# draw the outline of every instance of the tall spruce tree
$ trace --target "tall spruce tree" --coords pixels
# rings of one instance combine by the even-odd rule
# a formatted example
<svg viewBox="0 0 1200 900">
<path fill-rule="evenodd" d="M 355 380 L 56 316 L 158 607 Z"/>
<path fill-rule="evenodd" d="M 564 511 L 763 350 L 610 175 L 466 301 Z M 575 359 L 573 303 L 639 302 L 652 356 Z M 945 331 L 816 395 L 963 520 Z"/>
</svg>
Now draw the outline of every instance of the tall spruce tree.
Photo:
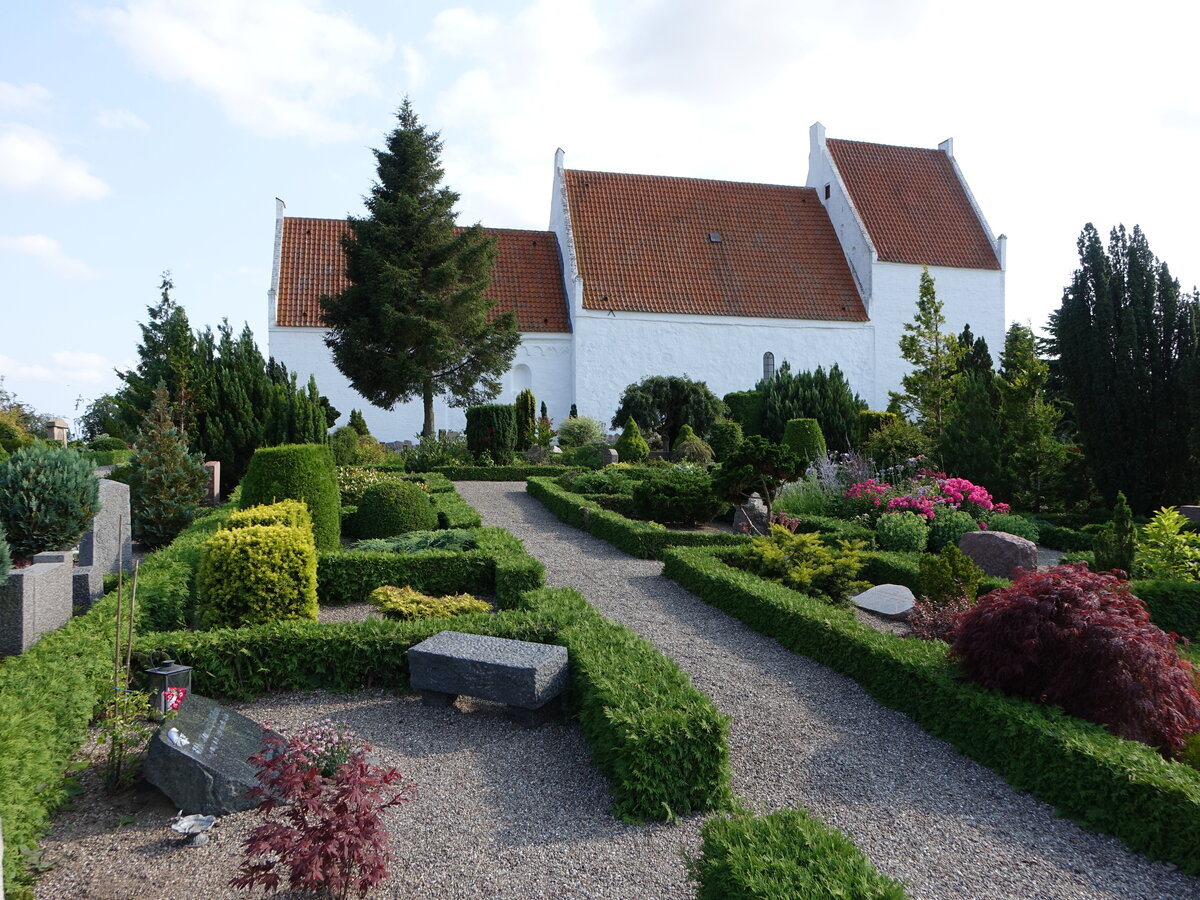
<svg viewBox="0 0 1200 900">
<path fill-rule="evenodd" d="M 496 244 L 477 226 L 455 228 L 453 207 L 460 195 L 440 184 L 444 173 L 439 158 L 442 147 L 438 133 L 426 131 L 406 97 L 397 115 L 398 125 L 387 138 L 385 149 L 375 151 L 378 179 L 366 201 L 368 216 L 348 218 L 349 231 L 343 242 L 349 287 L 338 296 L 322 298 L 328 345 L 338 368 L 369 402 L 386 410 L 420 396 L 424 409 L 422 436 L 435 434 L 433 397 L 446 395 L 453 406 L 475 406 L 495 397 L 501 388 L 500 377 L 508 369 L 520 339 L 513 312 L 494 315 L 495 301 L 486 297 Z"/>
<path fill-rule="evenodd" d="M 1051 316 L 1051 349 L 1058 356 L 1059 374 L 1073 407 L 1083 447 L 1090 461 L 1102 496 L 1110 500 L 1123 490 L 1135 512 L 1145 513 L 1155 508 L 1196 498 L 1197 479 L 1190 442 L 1197 411 L 1188 403 L 1187 376 L 1196 356 L 1197 297 L 1183 294 L 1167 266 L 1153 255 L 1139 227 L 1128 234 L 1122 225 L 1111 231 L 1107 253 L 1094 226 L 1089 222 L 1078 239 L 1080 263 L 1057 311 Z"/>
<path fill-rule="evenodd" d="M 946 324 L 942 303 L 936 296 L 935 281 L 925 266 L 921 274 L 917 311 L 913 321 L 905 324 L 899 344 L 902 357 L 914 367 L 901 381 L 903 392 L 890 392 L 892 403 L 936 442 L 940 442 L 945 425 L 947 411 L 955 392 L 954 379 L 959 370 L 964 353 L 963 348 L 956 336 L 944 331 Z"/>
<path fill-rule="evenodd" d="M 1039 357 L 1037 339 L 1030 327 L 1014 322 L 1007 332 L 1001 358 L 1001 370 L 996 382 L 999 404 L 998 418 L 1001 432 L 1002 475 L 997 490 L 1025 510 L 1038 510 L 1056 495 L 1066 456 L 1066 446 L 1055 436 L 1062 414 L 1047 396 L 1048 363 Z"/>
</svg>

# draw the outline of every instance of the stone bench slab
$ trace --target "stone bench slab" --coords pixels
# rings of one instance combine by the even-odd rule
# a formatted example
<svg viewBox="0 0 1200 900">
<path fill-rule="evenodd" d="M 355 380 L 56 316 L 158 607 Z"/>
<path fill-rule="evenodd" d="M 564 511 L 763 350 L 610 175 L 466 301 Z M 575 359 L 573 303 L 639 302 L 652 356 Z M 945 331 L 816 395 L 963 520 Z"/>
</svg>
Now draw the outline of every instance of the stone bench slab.
<svg viewBox="0 0 1200 900">
<path fill-rule="evenodd" d="M 518 710 L 540 711 L 561 695 L 567 685 L 568 653 L 566 647 L 448 631 L 439 633 L 412 647 L 408 653 L 411 686 L 420 692 L 426 703 L 449 704 L 459 694 L 506 704 Z"/>
</svg>

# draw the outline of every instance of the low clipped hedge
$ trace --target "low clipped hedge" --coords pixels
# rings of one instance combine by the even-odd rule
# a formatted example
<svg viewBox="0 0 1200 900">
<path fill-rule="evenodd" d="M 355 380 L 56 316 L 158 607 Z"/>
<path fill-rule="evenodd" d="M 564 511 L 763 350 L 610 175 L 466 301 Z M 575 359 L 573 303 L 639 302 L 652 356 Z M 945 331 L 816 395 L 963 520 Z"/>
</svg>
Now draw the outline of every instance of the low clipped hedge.
<svg viewBox="0 0 1200 900">
<path fill-rule="evenodd" d="M 710 817 L 702 826 L 701 856 L 689 862 L 689 870 L 699 885 L 696 900 L 826 900 L 839 897 L 855 900 L 903 900 L 908 896 L 901 884 L 880 874 L 849 838 L 800 809 L 786 809 L 759 816 L 741 812 L 734 815 Z"/>
<path fill-rule="evenodd" d="M 466 528 L 479 528 L 482 524 L 482 520 L 478 512 L 453 490 L 451 485 L 451 490 L 447 492 L 430 493 L 429 498 L 437 515 L 438 528 L 443 529 Z"/>
<path fill-rule="evenodd" d="M 385 585 L 409 585 L 425 593 L 441 595 L 459 592 L 495 594 L 499 603 L 512 602 L 521 592 L 542 586 L 544 582 L 544 568 L 540 562 L 526 553 L 520 540 L 501 528 L 480 528 L 478 532 L 479 549 L 462 552 L 450 551 L 425 551 L 407 554 L 342 551 L 318 554 L 318 596 L 321 603 L 337 605 L 366 601 L 372 590 Z"/>
<path fill-rule="evenodd" d="M 351 531 L 357 539 L 388 537 L 412 531 L 422 531 L 434 528 L 438 525 L 438 516 L 425 489 L 416 484 L 402 481 L 384 481 L 367 487 L 357 505 L 356 511 L 350 522 Z"/>
<path fill-rule="evenodd" d="M 726 565 L 720 557 L 730 551 L 675 548 L 666 551 L 664 573 L 709 603 L 789 648 L 853 678 L 879 701 L 910 716 L 928 732 L 953 744 L 959 751 L 998 772 L 1016 788 L 1029 791 L 1088 828 L 1114 835 L 1151 858 L 1170 861 L 1188 873 L 1200 874 L 1200 771 L 1164 760 L 1153 748 L 1114 736 L 1100 726 L 1064 715 L 1060 710 L 982 688 L 963 679 L 942 642 L 910 640 L 879 632 L 856 621 L 852 614 Z"/>
<path fill-rule="evenodd" d="M 1052 524 L 1037 516 L 1030 518 L 1038 528 L 1038 543 L 1049 548 L 1065 552 L 1088 551 L 1093 549 L 1094 535 L 1061 525 Z"/>
<path fill-rule="evenodd" d="M 601 508 L 599 504 L 559 486 L 553 478 L 533 477 L 527 481 L 527 492 L 542 503 L 560 520 L 606 541 L 626 553 L 643 559 L 661 559 L 665 548 L 675 546 L 695 546 L 716 547 L 746 544 L 750 540 L 748 536 L 717 532 L 672 531 L 658 524 L 631 519 L 614 512 Z"/>
<path fill-rule="evenodd" d="M 1176 633 L 1190 641 L 1200 641 L 1200 582 L 1168 580 L 1136 580 L 1131 583 L 1131 592 L 1144 601 L 1155 624 L 1164 631 Z"/>
<path fill-rule="evenodd" d="M 94 466 L 110 466 L 127 464 L 131 461 L 133 450 L 127 449 L 99 450 L 86 450 L 80 451 L 80 455 Z"/>
<path fill-rule="evenodd" d="M 506 612 L 407 622 L 381 620 L 323 625 L 305 622 L 275 623 L 248 628 L 144 635 L 134 650 L 142 668 L 150 666 L 166 655 L 193 666 L 193 688 L 208 696 L 245 699 L 283 690 L 351 690 L 365 686 L 409 693 L 407 651 L 415 644 L 445 629 L 563 645 L 570 654 L 570 679 L 565 708 L 577 717 L 596 763 L 610 781 L 614 813 L 631 820 L 671 820 L 677 816 L 725 807 L 729 801 L 728 721 L 677 665 L 627 628 L 603 618 L 573 589 L 541 589 L 510 596 Z"/>
<path fill-rule="evenodd" d="M 524 481 L 531 477 L 558 476 L 571 472 L 584 471 L 583 468 L 563 465 L 530 465 L 482 466 L 463 465 L 434 467 L 433 473 L 441 475 L 452 481 Z"/>
</svg>

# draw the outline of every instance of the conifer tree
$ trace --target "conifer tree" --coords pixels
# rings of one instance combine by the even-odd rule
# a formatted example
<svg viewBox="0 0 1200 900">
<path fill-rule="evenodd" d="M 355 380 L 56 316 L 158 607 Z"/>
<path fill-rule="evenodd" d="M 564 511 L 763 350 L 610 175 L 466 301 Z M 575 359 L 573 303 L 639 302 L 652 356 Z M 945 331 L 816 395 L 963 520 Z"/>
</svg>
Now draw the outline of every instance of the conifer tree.
<svg viewBox="0 0 1200 900">
<path fill-rule="evenodd" d="M 186 434 L 176 428 L 165 384 L 160 383 L 154 392 L 151 407 L 138 434 L 131 459 L 130 496 L 133 537 L 153 548 L 166 545 L 195 518 L 204 499 L 207 475 L 199 455 L 189 452 Z"/>
<path fill-rule="evenodd" d="M 967 479 L 995 490 L 1000 478 L 1000 461 L 1001 433 L 997 419 L 989 367 L 987 374 L 969 369 L 955 379 L 955 393 L 946 411 L 944 428 L 938 448 L 941 464 L 947 473 Z"/>
<path fill-rule="evenodd" d="M 370 432 L 364 417 L 361 411 L 357 409 L 352 409 L 349 418 L 348 425 L 360 436 L 369 436 Z"/>
<path fill-rule="evenodd" d="M 946 322 L 941 301 L 937 299 L 934 279 L 925 266 L 921 275 L 917 311 L 913 321 L 905 324 L 899 344 L 902 357 L 913 366 L 912 371 L 901 379 L 902 393 L 890 392 L 890 398 L 899 410 L 911 419 L 935 442 L 940 441 L 945 424 L 947 410 L 954 395 L 954 380 L 964 354 L 962 346 L 954 335 L 944 332 Z"/>
<path fill-rule="evenodd" d="M 385 149 L 375 150 L 378 179 L 365 199 L 368 216 L 348 218 L 349 232 L 343 241 L 349 287 L 338 296 L 321 298 L 334 362 L 354 388 L 374 405 L 386 409 L 420 396 L 424 409 L 423 436 L 435 434 L 433 397 L 446 395 L 453 406 L 476 406 L 496 396 L 500 389 L 500 376 L 508 369 L 520 339 L 512 312 L 493 316 L 495 301 L 486 297 L 496 244 L 478 226 L 456 229 L 453 208 L 459 194 L 442 185 L 439 135 L 426 131 L 406 98 L 397 114 L 398 125 L 387 138 Z"/>
<path fill-rule="evenodd" d="M 536 403 L 534 393 L 528 388 L 521 391 L 517 396 L 514 404 L 516 415 L 516 449 L 519 453 L 527 450 L 534 444 L 536 423 L 535 417 Z"/>
<path fill-rule="evenodd" d="M 1036 510 L 1045 504 L 1055 493 L 1066 455 L 1066 446 L 1055 436 L 1061 414 L 1046 394 L 1050 366 L 1038 355 L 1037 340 L 1030 327 L 1015 322 L 1007 332 L 1001 358 L 1001 371 L 995 383 L 999 399 L 998 418 L 1000 424 L 1002 471 L 997 489 L 1023 509 Z"/>
<path fill-rule="evenodd" d="M 1134 512 L 1144 513 L 1163 505 L 1171 505 L 1195 498 L 1197 478 L 1190 438 L 1197 413 L 1189 404 L 1186 375 L 1196 357 L 1197 297 L 1183 294 L 1165 263 L 1155 258 L 1138 226 L 1128 235 L 1122 225 L 1111 232 L 1107 253 L 1095 228 L 1089 222 L 1078 240 L 1080 263 L 1058 309 L 1051 317 L 1051 348 L 1058 358 L 1059 374 L 1076 419 L 1080 436 L 1102 496 L 1110 499 L 1123 490 Z"/>
</svg>

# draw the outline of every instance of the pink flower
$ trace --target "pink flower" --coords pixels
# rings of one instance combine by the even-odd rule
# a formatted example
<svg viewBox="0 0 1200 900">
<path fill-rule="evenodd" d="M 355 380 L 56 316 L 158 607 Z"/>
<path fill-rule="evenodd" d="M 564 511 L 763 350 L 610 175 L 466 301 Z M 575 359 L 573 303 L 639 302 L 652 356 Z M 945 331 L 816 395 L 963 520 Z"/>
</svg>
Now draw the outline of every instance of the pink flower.
<svg viewBox="0 0 1200 900">
<path fill-rule="evenodd" d="M 164 699 L 166 708 L 172 711 L 177 711 L 188 692 L 185 688 L 168 687 L 164 691 Z"/>
</svg>

